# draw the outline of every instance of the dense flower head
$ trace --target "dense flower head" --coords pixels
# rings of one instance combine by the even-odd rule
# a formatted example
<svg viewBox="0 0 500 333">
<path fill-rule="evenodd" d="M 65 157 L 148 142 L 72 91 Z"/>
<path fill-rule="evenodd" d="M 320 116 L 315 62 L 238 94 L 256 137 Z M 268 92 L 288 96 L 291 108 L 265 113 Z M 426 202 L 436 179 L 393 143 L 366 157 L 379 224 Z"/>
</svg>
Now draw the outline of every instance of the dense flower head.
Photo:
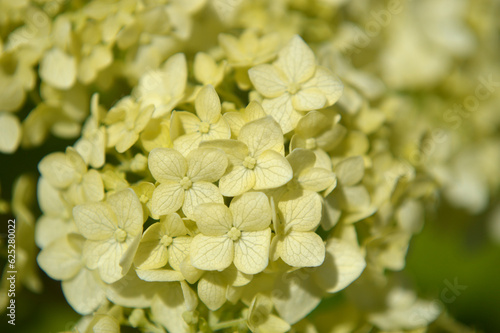
<svg viewBox="0 0 500 333">
<path fill-rule="evenodd" d="M 158 0 L 93 1 L 68 4 L 34 0 L 15 5 L 0 1 L 0 154 L 43 145 L 51 136 L 75 141 L 63 151 L 50 152 L 37 164 L 40 175 L 36 192 L 34 179 L 19 178 L 11 210 L 23 219 L 33 259 L 35 243 L 41 250 L 35 260 L 45 273 L 62 284 L 63 293 L 73 309 L 85 317 L 75 326 L 74 332 L 119 332 L 121 324 L 149 332 L 211 332 L 221 330 L 236 332 L 320 332 L 327 326 L 329 331 L 423 332 L 441 313 L 431 302 L 421 299 L 390 272 L 403 270 L 410 240 L 422 227 L 425 204 L 439 195 L 473 213 L 484 211 L 491 193 L 500 186 L 498 174 L 498 95 L 492 94 L 498 85 L 492 78 L 481 79 L 486 121 L 470 111 L 469 79 L 481 62 L 495 63 L 495 46 L 478 56 L 473 29 L 494 40 L 494 29 L 481 23 L 479 8 L 467 14 L 473 28 L 464 23 L 466 0 L 453 7 L 448 0 L 406 3 L 376 40 L 367 27 L 360 38 L 360 28 L 366 21 L 372 5 L 343 1 Z M 462 131 L 476 134 L 461 150 L 461 134 L 447 129 L 448 142 L 428 151 L 426 146 L 439 110 L 454 98 L 464 98 L 465 108 L 445 114 L 445 121 Z M 318 324 L 310 315 L 321 302 L 338 292 L 342 321 Z M 25 192 L 38 197 L 41 215 L 36 222 L 22 198 Z M 39 281 L 32 274 L 25 279 L 36 290 Z M 446 76 L 462 60 L 464 67 Z M 11 208 L 0 200 L 0 213 Z M 410 314 L 417 312 L 426 313 L 415 320 Z M 438 28 L 443 19 L 448 24 L 444 30 Z M 447 95 L 438 89 L 449 85 Z M 422 19 L 429 25 L 418 27 Z"/>
</svg>

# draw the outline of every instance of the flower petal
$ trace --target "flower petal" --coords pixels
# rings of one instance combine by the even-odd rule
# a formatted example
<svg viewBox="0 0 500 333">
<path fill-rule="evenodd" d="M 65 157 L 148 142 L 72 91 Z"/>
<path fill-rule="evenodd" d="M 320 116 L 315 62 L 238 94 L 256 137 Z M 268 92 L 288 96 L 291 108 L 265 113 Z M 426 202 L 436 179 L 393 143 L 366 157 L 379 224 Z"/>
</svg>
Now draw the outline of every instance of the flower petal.
<svg viewBox="0 0 500 333">
<path fill-rule="evenodd" d="M 271 229 L 269 228 L 259 231 L 243 231 L 239 240 L 234 243 L 234 263 L 237 269 L 243 273 L 248 274 L 256 274 L 262 272 L 267 267 L 269 259 L 269 252 L 271 236 Z"/>
<path fill-rule="evenodd" d="M 256 165 L 254 169 L 255 177 L 255 184 L 254 189 L 258 190 L 274 188 L 284 185 L 293 178 L 293 170 L 285 157 L 273 150 L 268 150 L 258 156 Z"/>
<path fill-rule="evenodd" d="M 233 241 L 226 236 L 206 236 L 202 234 L 198 234 L 194 238 L 191 244 L 191 261 L 193 266 L 199 269 L 206 270 L 223 270 L 229 266 L 232 263 L 234 255 L 234 248 Z"/>
<path fill-rule="evenodd" d="M 165 215 L 173 213 L 180 209 L 184 201 L 185 194 L 183 189 L 179 183 L 170 182 L 166 182 L 161 184 L 154 190 L 152 198 L 152 207 L 151 207 L 153 214 L 160 215 Z"/>
<path fill-rule="evenodd" d="M 187 169 L 187 163 L 182 154 L 175 150 L 170 148 L 155 148 L 150 153 L 148 159 L 148 165 L 152 175 L 157 181 L 162 182 L 169 180 L 172 181 L 177 181 L 181 179 L 186 175 Z"/>
</svg>

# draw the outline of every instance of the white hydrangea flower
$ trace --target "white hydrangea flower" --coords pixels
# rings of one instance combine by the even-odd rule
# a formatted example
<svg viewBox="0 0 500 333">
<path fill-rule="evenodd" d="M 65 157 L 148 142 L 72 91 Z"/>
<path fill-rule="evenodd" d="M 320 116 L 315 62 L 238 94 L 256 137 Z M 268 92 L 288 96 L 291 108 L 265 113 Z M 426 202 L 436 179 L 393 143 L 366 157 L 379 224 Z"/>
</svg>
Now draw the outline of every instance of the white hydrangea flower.
<svg viewBox="0 0 500 333">
<path fill-rule="evenodd" d="M 170 131 L 175 149 L 186 155 L 198 146 L 200 142 L 204 141 L 220 139 L 229 139 L 231 135 L 230 129 L 221 114 L 221 104 L 218 96 L 213 86 L 207 85 L 199 91 L 195 99 L 195 103 L 196 115 L 189 112 L 173 112 Z"/>
<path fill-rule="evenodd" d="M 96 271 L 92 271 L 85 267 L 84 261 L 82 255 L 85 239 L 79 234 L 68 234 L 56 240 L 42 250 L 38 256 L 37 261 L 41 268 L 52 278 L 58 280 L 62 280 L 62 290 L 69 304 L 80 314 L 88 314 L 92 312 L 105 301 L 105 286 L 98 275 Z"/>
<path fill-rule="evenodd" d="M 271 211 L 267 196 L 260 192 L 248 192 L 232 200 L 229 208 L 222 204 L 204 204 L 197 207 L 193 217 L 197 224 L 200 234 L 196 235 L 191 244 L 191 262 L 196 268 L 204 270 L 224 270 L 233 262 L 238 270 L 247 274 L 256 274 L 264 270 L 268 263 L 270 241 L 271 237 Z"/>
<path fill-rule="evenodd" d="M 153 191 L 152 202 L 152 210 L 155 215 L 164 215 L 173 213 L 182 207 L 183 211 L 188 217 L 192 215 L 195 209 L 199 204 L 206 203 L 223 203 L 223 199 L 218 187 L 211 183 L 218 181 L 225 171 L 228 163 L 227 158 L 222 150 L 211 148 L 199 148 L 192 151 L 188 154 L 186 158 L 180 153 L 174 149 L 166 148 L 156 148 L 151 151 L 148 160 L 149 168 L 154 178 L 161 184 Z"/>
<path fill-rule="evenodd" d="M 154 105 L 154 110 L 152 114 L 152 118 L 160 118 L 168 115 L 184 96 L 187 80 L 187 67 L 185 54 L 179 53 L 172 56 L 158 69 L 149 71 L 142 75 L 140 79 L 137 87 L 133 94 L 135 95 L 140 103 L 144 105 Z"/>
<path fill-rule="evenodd" d="M 321 265 L 325 258 L 325 246 L 323 240 L 314 231 L 321 221 L 322 205 L 321 197 L 317 193 L 311 192 L 306 192 L 302 195 L 298 191 L 285 194 L 280 200 L 278 204 L 278 213 L 274 220 L 276 235 L 273 239 L 271 254 L 274 261 L 280 258 L 286 263 L 291 266 L 298 267 L 312 267 Z"/>
<path fill-rule="evenodd" d="M 272 115 L 282 127 L 284 134 L 294 130 L 302 115 L 298 111 L 308 111 L 318 109 L 332 105 L 342 96 L 343 84 L 326 68 L 317 66 L 314 54 L 307 44 L 296 34 L 280 52 L 278 58 L 272 65 L 264 64 L 249 69 L 249 77 L 255 87 L 265 98 L 262 105 L 267 114 Z"/>
<path fill-rule="evenodd" d="M 257 190 L 269 189 L 278 187 L 286 183 L 292 178 L 293 174 L 292 168 L 284 156 L 283 137 L 282 132 L 278 124 L 270 117 L 266 117 L 248 123 L 241 128 L 238 140 L 218 140 L 202 143 L 201 146 L 211 146 L 221 148 L 226 152 L 230 163 L 226 174 L 220 179 L 219 186 L 221 193 L 226 196 L 234 196 L 239 195 L 252 189 Z"/>
<path fill-rule="evenodd" d="M 83 255 L 89 269 L 97 269 L 103 281 L 107 283 L 112 283 L 123 277 L 127 272 L 132 261 L 125 256 L 133 256 L 136 251 L 132 248 L 137 247 L 142 232 L 143 214 L 141 205 L 133 190 L 127 189 L 109 196 L 105 202 L 89 203 L 77 206 L 73 210 L 73 215 L 79 231 L 86 239 L 83 250 Z M 129 250 L 131 246 L 133 251 Z"/>
<path fill-rule="evenodd" d="M 176 270 L 180 270 L 180 264 L 189 253 L 190 245 L 192 238 L 188 236 L 188 231 L 179 215 L 174 213 L 161 218 L 159 222 L 155 223 L 148 228 L 144 234 L 139 245 L 134 261 L 135 266 L 139 269 L 155 269 L 165 266 L 168 262 L 170 266 Z"/>
</svg>

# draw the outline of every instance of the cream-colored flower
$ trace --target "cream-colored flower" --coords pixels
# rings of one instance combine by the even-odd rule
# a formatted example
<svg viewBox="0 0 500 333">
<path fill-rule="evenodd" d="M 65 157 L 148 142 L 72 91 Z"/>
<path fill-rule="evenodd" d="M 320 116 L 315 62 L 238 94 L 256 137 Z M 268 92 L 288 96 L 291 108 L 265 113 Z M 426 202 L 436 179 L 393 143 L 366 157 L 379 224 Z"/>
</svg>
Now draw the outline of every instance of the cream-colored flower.
<svg viewBox="0 0 500 333">
<path fill-rule="evenodd" d="M 198 52 L 195 57 L 193 66 L 194 70 L 194 75 L 197 81 L 204 85 L 211 85 L 217 87 L 223 80 L 226 67 L 227 66 L 226 61 L 222 61 L 219 65 L 216 61 L 211 55 L 203 52 Z"/>
<path fill-rule="evenodd" d="M 154 105 L 153 118 L 158 118 L 169 115 L 170 111 L 180 102 L 184 95 L 187 79 L 187 69 L 186 60 L 184 54 L 179 53 L 172 56 L 158 69 L 154 70 L 150 70 L 141 76 L 137 87 L 133 94 L 137 97 L 138 101 L 143 105 Z"/>
<path fill-rule="evenodd" d="M 84 160 L 75 149 L 68 147 L 65 153 L 59 152 L 53 153 L 43 158 L 39 163 L 38 168 L 42 176 L 54 187 L 60 190 L 65 190 L 66 199 L 72 203 L 77 204 L 89 201 L 99 201 L 103 199 L 104 195 L 103 182 L 99 173 L 93 169 L 88 170 Z"/>
<path fill-rule="evenodd" d="M 271 254 L 274 261 L 280 258 L 286 263 L 291 266 L 298 267 L 310 267 L 319 266 L 323 263 L 325 256 L 325 246 L 323 241 L 319 235 L 314 232 L 321 219 L 322 209 L 322 204 L 320 196 L 316 193 L 312 192 L 306 192 L 302 195 L 294 191 L 282 196 L 278 204 L 278 214 L 274 220 L 276 235 L 273 239 Z"/>
<path fill-rule="evenodd" d="M 86 267 L 82 253 L 85 240 L 81 235 L 72 233 L 64 236 L 56 240 L 42 250 L 38 256 L 37 261 L 40 266 L 51 278 L 62 281 L 62 289 L 68 303 L 80 314 L 88 314 L 93 312 L 100 305 L 104 303 L 105 297 L 104 284 L 98 275 L 96 271 L 91 271 Z"/>
<path fill-rule="evenodd" d="M 333 104 L 342 96 L 343 84 L 326 68 L 317 66 L 314 54 L 304 41 L 298 36 L 294 36 L 291 40 L 280 52 L 278 58 L 272 65 L 264 64 L 251 68 L 249 72 L 250 79 L 255 87 L 265 98 L 262 105 L 267 114 L 272 115 L 282 127 L 284 133 L 288 133 L 294 129 L 301 117 L 300 111 L 308 111 L 323 108 Z"/>
<path fill-rule="evenodd" d="M 145 129 L 152 115 L 154 108 L 152 105 L 145 106 L 134 101 L 133 97 L 129 97 L 122 98 L 107 114 L 104 121 L 108 125 L 107 130 L 108 141 L 106 146 L 111 147 L 115 147 L 118 152 L 122 153 L 129 149 L 139 138 L 139 134 Z"/>
<path fill-rule="evenodd" d="M 130 188 L 109 196 L 105 202 L 95 203 L 89 203 L 77 206 L 73 210 L 73 215 L 79 231 L 86 239 L 83 249 L 83 255 L 88 269 L 97 269 L 103 281 L 107 283 L 112 283 L 123 277 L 128 271 L 142 232 L 143 214 L 141 205 L 135 193 Z"/>
<path fill-rule="evenodd" d="M 149 168 L 154 178 L 161 184 L 153 191 L 152 202 L 152 212 L 157 215 L 164 215 L 174 213 L 181 207 L 186 216 L 191 216 L 198 205 L 204 203 L 223 203 L 223 199 L 217 186 L 211 183 L 218 181 L 224 173 L 228 163 L 227 158 L 221 150 L 210 148 L 199 148 L 192 151 L 184 158 L 181 153 L 173 149 L 167 148 L 156 148 L 151 151 L 148 160 Z"/>
<path fill-rule="evenodd" d="M 346 128 L 339 123 L 340 119 L 340 115 L 336 114 L 329 110 L 324 112 L 312 111 L 308 113 L 303 117 L 298 122 L 290 142 L 290 151 L 300 148 L 312 150 L 316 155 L 317 163 L 326 168 L 331 167 L 331 163 L 330 158 L 327 153 L 330 152 L 342 142 L 347 132 Z"/>
<path fill-rule="evenodd" d="M 276 55 L 279 44 L 279 35 L 275 33 L 265 35 L 259 38 L 255 30 L 247 29 L 238 38 L 228 34 L 219 34 L 219 44 L 225 52 L 231 66 L 236 67 L 249 67 L 261 64 L 273 59 Z"/>
<path fill-rule="evenodd" d="M 226 196 L 234 196 L 239 195 L 252 189 L 257 190 L 270 189 L 278 187 L 288 182 L 293 176 L 293 172 L 291 166 L 283 155 L 284 150 L 283 143 L 283 134 L 278 124 L 270 117 L 266 117 L 248 123 L 241 128 L 238 140 L 219 140 L 201 143 L 201 146 L 211 146 L 223 149 L 226 153 L 229 159 L 230 164 L 226 174 L 220 179 L 219 186 L 221 193 Z"/>
<path fill-rule="evenodd" d="M 270 332 L 281 333 L 288 332 L 291 328 L 289 324 L 279 317 L 271 313 L 273 308 L 273 304 L 272 299 L 262 294 L 257 294 L 250 305 L 247 317 L 248 326 L 252 332 L 256 333 L 259 332 Z"/>
<path fill-rule="evenodd" d="M 154 269 L 162 267 L 168 263 L 173 269 L 180 270 L 179 266 L 189 252 L 190 245 L 192 238 L 187 236 L 188 231 L 179 215 L 175 213 L 161 218 L 159 222 L 153 224 L 145 231 L 138 248 L 134 261 L 135 266 L 139 269 Z"/>
<path fill-rule="evenodd" d="M 241 129 L 246 123 L 266 117 L 266 114 L 263 109 L 259 102 L 255 101 L 251 101 L 245 109 L 237 111 L 232 111 L 224 113 L 223 117 L 230 126 L 233 137 L 237 139 L 239 135 Z"/>
<path fill-rule="evenodd" d="M 271 211 L 267 196 L 259 192 L 249 192 L 233 199 L 229 208 L 222 204 L 204 204 L 197 207 L 192 218 L 196 221 L 200 234 L 195 236 L 191 244 L 191 262 L 196 268 L 204 270 L 224 270 L 233 262 L 238 270 L 247 274 L 256 274 L 264 270 L 268 263 L 271 232 L 270 226 L 271 220 Z"/>
<path fill-rule="evenodd" d="M 186 155 L 198 146 L 200 142 L 219 139 L 229 139 L 231 135 L 230 129 L 226 122 L 221 115 L 221 104 L 218 96 L 213 86 L 207 85 L 201 89 L 196 97 L 195 102 L 196 115 L 192 113 L 183 111 L 173 113 L 170 132 L 175 149 Z"/>
</svg>

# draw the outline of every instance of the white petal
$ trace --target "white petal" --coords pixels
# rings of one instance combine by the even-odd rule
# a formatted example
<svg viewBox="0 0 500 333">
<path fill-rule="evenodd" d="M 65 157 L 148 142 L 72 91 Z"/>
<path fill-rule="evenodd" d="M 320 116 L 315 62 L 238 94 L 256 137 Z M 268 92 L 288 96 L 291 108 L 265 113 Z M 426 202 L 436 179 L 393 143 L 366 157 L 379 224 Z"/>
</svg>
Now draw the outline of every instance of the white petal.
<svg viewBox="0 0 500 333">
<path fill-rule="evenodd" d="M 275 63 L 276 66 L 285 73 L 289 81 L 297 83 L 301 83 L 312 77 L 315 71 L 316 63 L 314 54 L 308 45 L 303 40 L 299 35 L 295 35 L 279 53 L 278 59 Z"/>
<path fill-rule="evenodd" d="M 278 245 L 278 252 L 283 261 L 289 265 L 295 267 L 315 267 L 320 265 L 323 263 L 325 256 L 325 247 L 323 241 L 320 236 L 313 232 L 302 232 L 292 231 L 286 235 L 281 244 Z"/>
<path fill-rule="evenodd" d="M 268 265 L 270 241 L 271 239 L 271 228 L 260 231 L 243 231 L 239 240 L 235 242 L 234 263 L 237 269 L 243 273 L 248 274 L 256 274 L 262 272 Z"/>
<path fill-rule="evenodd" d="M 247 145 L 250 153 L 254 156 L 257 156 L 267 150 L 271 150 L 282 153 L 283 149 L 283 133 L 278 123 L 271 118 L 273 117 L 266 117 L 248 123 L 243 126 L 240 131 L 239 140 Z"/>
<path fill-rule="evenodd" d="M 275 188 L 285 184 L 293 178 L 293 171 L 288 161 L 280 154 L 272 150 L 268 150 L 258 156 L 256 165 L 254 169 L 255 177 L 255 184 L 254 189 L 258 190 L 265 189 Z"/>
<path fill-rule="evenodd" d="M 229 208 L 233 217 L 233 225 L 239 229 L 245 231 L 258 231 L 267 228 L 271 222 L 271 210 L 267 196 L 263 193 L 259 192 L 247 192 L 240 196 L 233 198 Z"/>
<path fill-rule="evenodd" d="M 182 179 L 186 175 L 187 169 L 187 163 L 184 157 L 176 150 L 168 148 L 156 148 L 151 151 L 148 158 L 148 164 L 152 175 L 157 181 L 162 182 L 169 180 L 172 181 L 176 181 Z"/>
<path fill-rule="evenodd" d="M 19 119 L 13 115 L 5 112 L 0 112 L 0 152 L 8 154 L 12 153 L 16 151 L 21 141 L 22 136 L 21 125 Z"/>
<path fill-rule="evenodd" d="M 259 93 L 268 98 L 274 98 L 279 96 L 283 94 L 286 90 L 286 85 L 277 69 L 273 66 L 268 64 L 262 64 L 249 69 L 248 74 L 250 79 L 252 83 Z"/>
<path fill-rule="evenodd" d="M 182 209 L 185 215 L 189 217 L 193 215 L 195 209 L 200 205 L 206 203 L 217 203 L 224 204 L 223 198 L 219 191 L 219 189 L 216 185 L 206 182 L 200 181 L 193 184 L 191 188 L 185 192 L 185 196 L 184 203 Z"/>
<path fill-rule="evenodd" d="M 180 209 L 184 201 L 184 196 L 185 196 L 183 188 L 178 183 L 170 182 L 166 182 L 161 184 L 154 190 L 152 198 L 152 212 L 157 215 L 164 215 L 173 213 Z"/>
<path fill-rule="evenodd" d="M 212 183 L 220 179 L 226 170 L 228 164 L 228 160 L 225 154 L 222 150 L 214 148 L 199 148 L 190 152 L 187 157 L 188 168 L 187 175 L 191 180 L 192 182 L 205 181 Z"/>
<path fill-rule="evenodd" d="M 194 238 L 191 244 L 191 261 L 194 267 L 204 270 L 218 270 L 220 271 L 226 268 L 232 263 L 234 256 L 234 248 L 233 241 L 226 236 L 206 236 L 198 233 Z"/>
<path fill-rule="evenodd" d="M 62 283 L 62 289 L 65 297 L 69 304 L 79 313 L 83 315 L 90 314 L 105 302 L 105 296 L 104 285 L 95 272 L 83 268 L 73 279 L 64 281 Z"/>
<path fill-rule="evenodd" d="M 218 309 L 225 303 L 226 299 L 226 292 L 227 286 L 220 273 L 216 273 L 208 272 L 202 277 L 198 283 L 197 291 L 201 301 L 211 310 L 214 311 Z"/>
<path fill-rule="evenodd" d="M 345 288 L 360 276 L 366 265 L 366 263 L 360 249 L 349 243 L 349 242 L 333 238 L 327 241 L 326 248 L 326 255 L 324 263 L 317 270 L 314 275 L 315 281 L 326 291 L 330 293 L 335 293 Z"/>
</svg>

